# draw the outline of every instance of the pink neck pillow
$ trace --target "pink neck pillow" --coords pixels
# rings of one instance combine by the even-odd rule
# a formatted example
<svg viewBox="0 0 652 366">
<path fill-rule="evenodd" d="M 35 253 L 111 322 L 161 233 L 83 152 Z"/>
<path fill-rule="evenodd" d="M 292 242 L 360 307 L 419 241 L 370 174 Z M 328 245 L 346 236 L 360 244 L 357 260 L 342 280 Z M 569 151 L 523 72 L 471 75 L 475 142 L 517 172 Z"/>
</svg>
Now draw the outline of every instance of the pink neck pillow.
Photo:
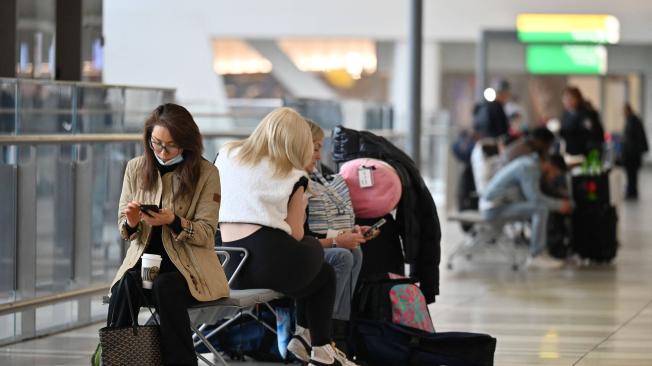
<svg viewBox="0 0 652 366">
<path fill-rule="evenodd" d="M 384 216 L 393 210 L 397 205 L 401 197 L 402 187 L 400 179 L 395 169 L 385 162 L 380 160 L 363 158 L 365 159 L 356 159 L 343 164 L 340 170 L 340 174 L 344 179 L 349 189 L 351 200 L 356 217 L 361 218 L 375 218 Z M 367 171 L 371 173 L 373 185 L 369 187 L 361 187 L 359 171 L 361 167 L 371 168 Z"/>
</svg>

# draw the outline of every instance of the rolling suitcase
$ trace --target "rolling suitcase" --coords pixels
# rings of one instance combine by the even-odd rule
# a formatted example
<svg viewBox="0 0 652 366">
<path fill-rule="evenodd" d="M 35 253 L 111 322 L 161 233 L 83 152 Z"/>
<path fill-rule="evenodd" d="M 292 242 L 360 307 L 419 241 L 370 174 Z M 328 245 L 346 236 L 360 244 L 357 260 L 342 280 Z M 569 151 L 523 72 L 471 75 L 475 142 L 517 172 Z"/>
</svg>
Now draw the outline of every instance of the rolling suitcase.
<svg viewBox="0 0 652 366">
<path fill-rule="evenodd" d="M 581 175 L 573 177 L 572 183 L 573 187 L 573 196 L 576 206 L 572 219 L 572 248 L 574 253 L 578 254 L 581 258 L 601 262 L 610 262 L 616 256 L 618 247 L 617 236 L 617 215 L 615 207 L 610 204 L 609 171 L 594 175 Z"/>
<path fill-rule="evenodd" d="M 618 244 L 617 237 L 617 216 L 615 208 L 611 205 L 605 205 L 578 207 L 573 214 L 573 236 L 572 245 L 573 251 L 582 258 L 604 263 L 609 262 L 614 259 L 617 253 Z"/>
</svg>

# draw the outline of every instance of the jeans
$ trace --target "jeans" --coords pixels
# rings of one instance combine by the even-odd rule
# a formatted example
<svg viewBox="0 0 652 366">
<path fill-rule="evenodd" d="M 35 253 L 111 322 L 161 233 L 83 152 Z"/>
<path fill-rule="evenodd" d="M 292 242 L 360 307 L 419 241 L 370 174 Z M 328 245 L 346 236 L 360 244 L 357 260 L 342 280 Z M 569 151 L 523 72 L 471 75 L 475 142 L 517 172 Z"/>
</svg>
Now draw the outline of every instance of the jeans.
<svg viewBox="0 0 652 366">
<path fill-rule="evenodd" d="M 485 219 L 490 221 L 495 220 L 520 220 L 531 219 L 531 234 L 529 251 L 532 256 L 536 256 L 540 254 L 545 250 L 547 238 L 547 226 L 549 209 L 543 205 L 527 201 L 523 201 L 505 205 L 482 210 L 482 214 Z"/>
<path fill-rule="evenodd" d="M 324 260 L 332 266 L 335 272 L 336 282 L 336 287 L 334 307 L 332 318 L 340 320 L 350 320 L 352 296 L 355 288 L 362 264 L 363 255 L 362 251 L 359 247 L 352 250 L 341 248 L 330 248 L 324 249 Z"/>
</svg>

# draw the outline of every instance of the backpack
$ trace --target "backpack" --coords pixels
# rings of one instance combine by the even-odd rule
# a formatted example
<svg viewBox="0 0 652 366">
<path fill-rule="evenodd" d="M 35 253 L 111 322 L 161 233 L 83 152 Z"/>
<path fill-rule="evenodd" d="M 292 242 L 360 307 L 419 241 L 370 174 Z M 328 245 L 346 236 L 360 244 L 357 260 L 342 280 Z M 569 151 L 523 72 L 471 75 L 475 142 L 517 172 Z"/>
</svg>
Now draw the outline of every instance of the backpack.
<svg viewBox="0 0 652 366">
<path fill-rule="evenodd" d="M 365 320 L 361 319 L 354 321 L 352 338 L 354 342 L 354 349 L 356 356 L 356 360 L 363 361 L 375 366 L 445 366 L 492 366 L 496 344 L 496 339 L 486 334 L 454 332 L 430 333 L 415 329 L 382 321 Z"/>
<path fill-rule="evenodd" d="M 291 358 L 287 352 L 287 344 L 293 331 L 290 327 L 294 325 L 292 317 L 294 310 L 289 299 L 282 299 L 275 303 L 274 309 L 282 320 L 277 321 L 275 314 L 265 306 L 257 306 L 255 313 L 259 320 L 259 322 L 249 316 L 244 316 L 231 323 L 224 329 L 209 339 L 215 349 L 226 354 L 232 360 L 245 360 L 245 356 L 257 361 L 268 362 L 284 362 Z M 225 320 L 202 329 L 202 332 L 206 335 L 227 321 Z M 199 353 L 205 353 L 210 352 L 204 344 L 200 344 L 194 349 Z M 277 329 L 278 337 L 260 322 L 263 322 L 273 329 Z"/>
<path fill-rule="evenodd" d="M 566 259 L 571 253 L 572 230 L 572 226 L 570 218 L 564 215 L 555 212 L 551 212 L 548 217 L 547 236 L 547 245 L 548 253 L 553 257 L 559 259 Z"/>
<path fill-rule="evenodd" d="M 428 333 L 434 333 L 434 328 L 424 295 L 415 283 L 415 279 L 389 273 L 374 276 L 361 281 L 353 300 L 353 310 L 356 318 L 385 321 L 412 328 L 421 330 Z"/>
</svg>

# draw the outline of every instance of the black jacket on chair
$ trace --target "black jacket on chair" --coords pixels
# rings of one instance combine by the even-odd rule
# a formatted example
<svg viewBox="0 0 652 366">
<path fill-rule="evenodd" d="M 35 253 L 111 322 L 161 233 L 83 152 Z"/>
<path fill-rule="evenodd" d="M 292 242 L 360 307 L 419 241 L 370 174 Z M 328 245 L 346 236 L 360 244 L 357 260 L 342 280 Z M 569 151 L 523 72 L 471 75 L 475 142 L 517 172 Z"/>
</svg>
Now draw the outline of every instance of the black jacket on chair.
<svg viewBox="0 0 652 366">
<path fill-rule="evenodd" d="M 333 130 L 332 139 L 332 152 L 334 162 L 338 164 L 358 158 L 372 158 L 382 160 L 388 163 L 398 172 L 402 185 L 402 195 L 397 210 L 396 220 L 403 243 L 406 263 L 411 265 L 411 275 L 420 281 L 421 289 L 428 303 L 435 302 L 435 296 L 439 294 L 439 266 L 441 254 L 440 242 L 441 238 L 441 229 L 436 207 L 433 199 L 420 173 L 418 168 L 410 157 L 386 139 L 367 131 L 358 131 L 338 126 Z"/>
</svg>

